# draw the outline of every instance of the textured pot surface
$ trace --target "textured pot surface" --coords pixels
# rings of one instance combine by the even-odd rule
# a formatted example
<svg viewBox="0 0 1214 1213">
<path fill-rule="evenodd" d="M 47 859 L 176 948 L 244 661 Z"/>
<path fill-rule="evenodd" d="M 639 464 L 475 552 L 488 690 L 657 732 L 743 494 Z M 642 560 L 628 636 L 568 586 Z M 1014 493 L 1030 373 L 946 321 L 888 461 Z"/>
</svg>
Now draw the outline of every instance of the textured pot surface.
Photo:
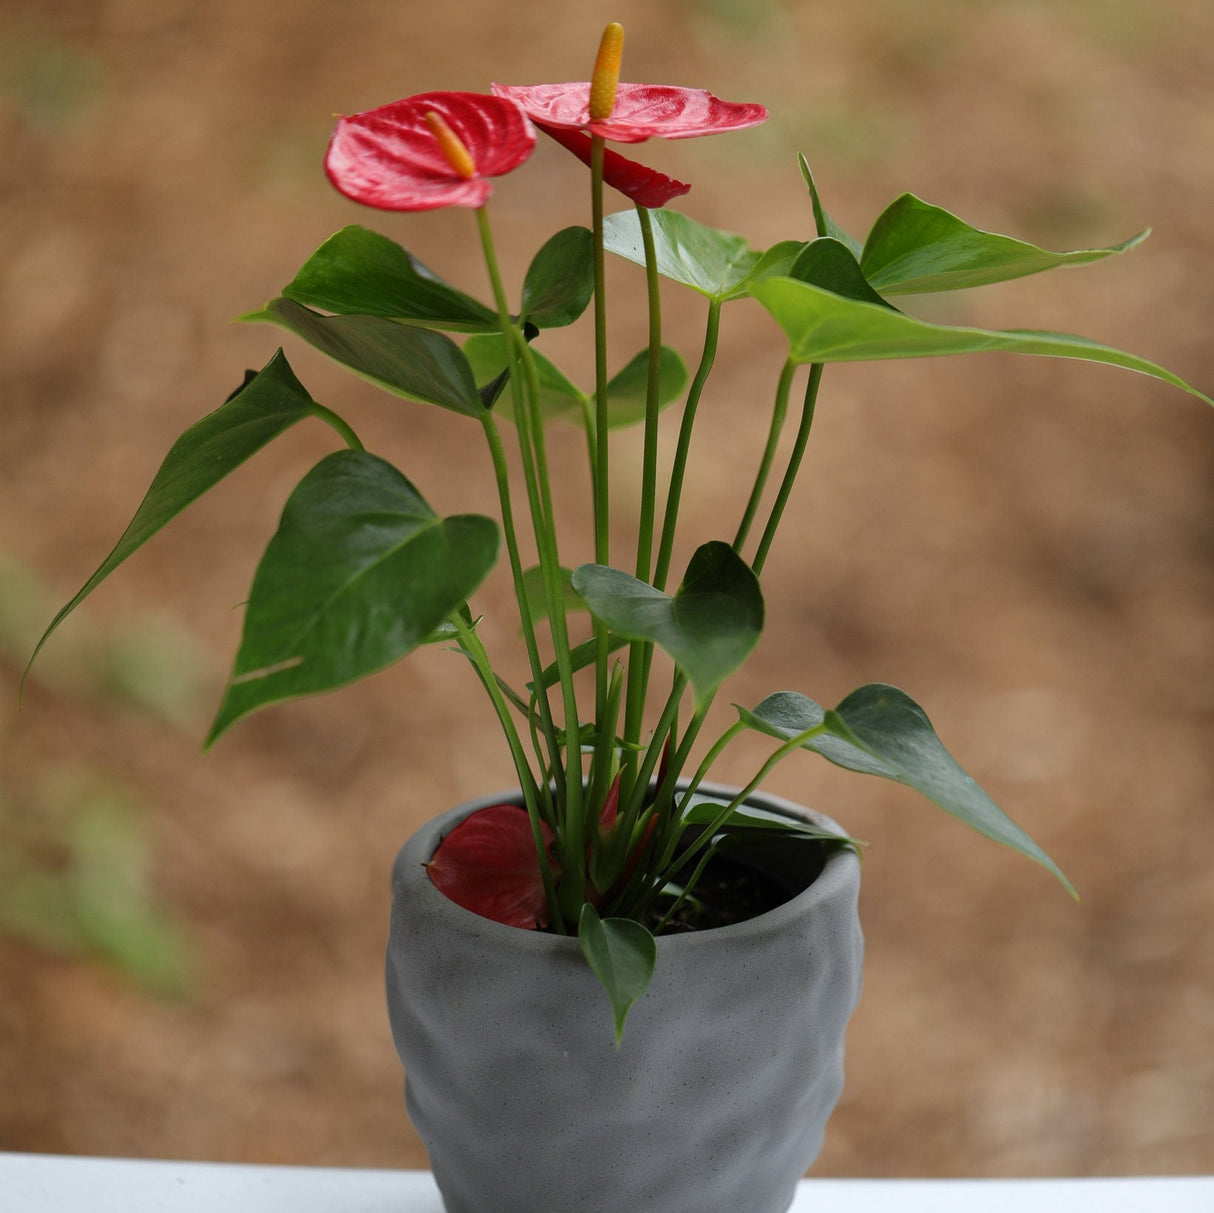
<svg viewBox="0 0 1214 1213">
<path fill-rule="evenodd" d="M 470 802 L 437 818 L 412 837 L 396 860 L 387 966 L 388 1007 L 396 1046 L 406 1072 L 406 1102 L 451 1213 L 785 1213 L 798 1180 L 820 1150 L 825 1124 L 841 1090 L 844 1026 L 858 999 L 863 945 L 857 914 L 859 860 L 848 850 L 834 851 L 809 887 L 773 911 L 737 925 L 659 939 L 656 976 L 630 1014 L 621 1048 L 615 1048 L 609 1002 L 572 939 L 507 927 L 463 910 L 434 888 L 422 867 L 454 824 L 479 808 L 513 798 L 509 794 Z M 755 795 L 749 803 L 838 826 L 820 816 L 773 797 Z"/>
</svg>

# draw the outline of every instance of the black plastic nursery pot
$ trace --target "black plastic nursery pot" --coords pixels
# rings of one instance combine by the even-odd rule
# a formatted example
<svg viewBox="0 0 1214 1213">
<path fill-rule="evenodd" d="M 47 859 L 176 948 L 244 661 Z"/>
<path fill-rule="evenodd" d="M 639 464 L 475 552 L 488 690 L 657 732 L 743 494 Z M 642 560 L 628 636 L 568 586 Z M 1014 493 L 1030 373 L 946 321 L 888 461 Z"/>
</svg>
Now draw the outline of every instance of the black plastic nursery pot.
<svg viewBox="0 0 1214 1213">
<path fill-rule="evenodd" d="M 863 941 L 858 919 L 859 859 L 848 848 L 831 849 L 765 846 L 764 856 L 801 890 L 773 910 L 740 923 L 657 939 L 657 970 L 647 992 L 631 1011 L 620 1047 L 615 1044 L 609 1001 L 572 938 L 508 927 L 463 909 L 433 887 L 424 869 L 443 837 L 471 812 L 518 798 L 517 792 L 462 804 L 428 823 L 407 842 L 396 860 L 386 969 L 389 1016 L 398 1053 L 405 1069 L 407 1110 L 424 1143 L 449 1213 L 786 1213 L 797 1182 L 814 1160 L 842 1086 L 844 1029 L 860 993 Z M 830 819 L 776 797 L 756 793 L 747 803 L 840 830 Z M 727 788 L 700 789 L 727 804 L 732 795 Z"/>
</svg>

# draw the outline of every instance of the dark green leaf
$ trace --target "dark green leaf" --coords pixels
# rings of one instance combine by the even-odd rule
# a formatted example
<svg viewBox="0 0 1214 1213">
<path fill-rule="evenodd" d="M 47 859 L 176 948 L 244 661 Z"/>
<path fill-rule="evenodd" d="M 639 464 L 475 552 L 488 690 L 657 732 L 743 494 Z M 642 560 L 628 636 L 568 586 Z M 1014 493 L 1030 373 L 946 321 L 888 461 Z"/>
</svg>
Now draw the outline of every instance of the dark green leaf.
<svg viewBox="0 0 1214 1213">
<path fill-rule="evenodd" d="M 709 827 L 716 823 L 715 833 L 727 832 L 795 835 L 802 838 L 844 844 L 856 849 L 859 844 L 848 836 L 824 829 L 808 820 L 770 812 L 744 803 L 736 808 L 723 820 L 719 820 L 724 806 L 717 799 L 694 799 L 693 803 L 681 817 L 682 822 L 691 826 Z"/>
<path fill-rule="evenodd" d="M 1134 247 L 1149 235 L 1149 228 L 1121 243 L 1106 248 L 1053 252 L 1019 240 L 974 228 L 946 210 L 926 203 L 909 192 L 896 199 L 875 221 L 859 260 L 865 276 L 876 289 L 891 295 L 969 288 L 1017 278 L 1060 266 L 1090 263 Z"/>
<path fill-rule="evenodd" d="M 594 291 L 593 238 L 591 232 L 584 227 L 574 226 L 559 231 L 543 245 L 529 267 L 524 282 L 522 298 L 522 315 L 540 329 L 566 326 L 577 320 L 586 309 Z"/>
<path fill-rule="evenodd" d="M 651 217 L 657 270 L 659 274 L 688 286 L 711 299 L 721 301 L 735 296 L 735 291 L 760 261 L 760 253 L 750 248 L 744 238 L 735 234 L 706 227 L 678 212 L 663 208 L 651 211 Z M 604 221 L 604 246 L 608 251 L 643 266 L 645 258 L 639 218 L 633 209 L 609 214 Z"/>
<path fill-rule="evenodd" d="M 830 237 L 842 243 L 858 261 L 861 255 L 862 245 L 838 226 L 822 205 L 815 181 L 807 159 L 803 154 L 798 154 L 798 162 L 801 173 L 810 195 L 817 233 L 821 237 Z"/>
<path fill-rule="evenodd" d="M 532 356 L 535 362 L 540 388 L 540 412 L 545 417 L 567 417 L 580 422 L 585 395 L 549 360 L 533 349 Z M 500 333 L 471 336 L 464 344 L 463 351 L 477 383 L 486 384 L 495 381 L 507 368 L 504 341 Z M 514 420 L 513 392 L 504 389 L 500 395 L 496 407 L 499 414 L 509 419 Z"/>
<path fill-rule="evenodd" d="M 387 390 L 410 399 L 436 404 L 461 414 L 480 418 L 485 410 L 468 363 L 459 347 L 442 333 L 373 315 L 323 316 L 286 298 L 272 300 L 263 310 L 241 318 L 278 324 L 299 336 L 330 357 Z"/>
<path fill-rule="evenodd" d="M 498 328 L 497 313 L 451 286 L 394 241 L 358 225 L 350 225 L 335 234 L 317 249 L 281 294 L 297 303 L 333 313 L 378 316 L 455 331 L 484 331 Z"/>
<path fill-rule="evenodd" d="M 741 665 L 760 638 L 765 610 L 758 582 L 750 568 L 727 543 L 714 541 L 701 546 L 693 556 L 681 586 L 672 597 L 621 571 L 593 563 L 581 566 L 573 572 L 572 586 L 586 601 L 595 617 L 617 634 L 631 640 L 655 642 L 667 652 L 691 680 L 699 703 L 703 703 L 723 680 Z"/>
<path fill-rule="evenodd" d="M 853 254 L 840 242 L 833 238 L 826 237 L 813 240 L 805 245 L 789 270 L 787 276 L 853 300 L 875 304 L 887 308 L 892 308 L 867 282 Z"/>
<path fill-rule="evenodd" d="M 365 452 L 345 450 L 329 456 L 312 469 L 293 492 L 256 573 L 247 606 L 243 634 L 232 677 L 208 739 L 208 745 L 237 719 L 266 704 L 340 686 L 384 667 L 426 641 L 483 580 L 497 556 L 498 532 L 492 519 L 468 514 L 440 520 L 401 473 L 383 460 Z"/>
<path fill-rule="evenodd" d="M 607 387 L 609 428 L 618 428 L 642 422 L 645 417 L 648 382 L 649 350 L 642 350 L 628 364 L 609 380 Z M 678 352 L 664 345 L 660 352 L 658 402 L 660 410 L 682 396 L 688 378 L 686 366 Z"/>
<path fill-rule="evenodd" d="M 824 730 L 803 742 L 802 746 L 849 770 L 880 776 L 910 786 L 984 835 L 1015 850 L 1044 866 L 1074 895 L 1073 887 L 1050 857 L 1002 811 L 944 748 L 924 711 L 901 690 L 882 684 L 868 684 L 851 693 L 832 711 L 826 711 L 813 700 L 790 691 L 769 696 L 752 711 L 737 709 L 746 726 L 786 741 L 816 728 Z"/>
<path fill-rule="evenodd" d="M 1163 380 L 1213 405 L 1209 398 L 1166 369 L 1143 358 L 1074 335 L 1021 330 L 998 331 L 931 324 L 883 306 L 852 300 L 792 278 L 774 278 L 755 285 L 753 294 L 783 328 L 790 342 L 790 356 L 800 363 L 878 360 L 996 351 L 1077 359 L 1122 367 Z"/>
<path fill-rule="evenodd" d="M 80 590 L 55 616 L 36 646 L 25 672 L 55 629 L 94 588 L 169 521 L 283 431 L 312 413 L 314 403 L 293 373 L 280 349 L 259 373 L 247 372 L 244 384 L 224 404 L 184 432 L 170 448 L 135 515 L 114 548 Z"/>
<path fill-rule="evenodd" d="M 589 966 L 608 994 L 612 1005 L 616 1043 L 618 1047 L 622 1039 L 626 1018 L 630 1009 L 645 992 L 653 976 L 657 952 L 655 940 L 646 928 L 633 920 L 621 918 L 600 919 L 593 906 L 588 903 L 583 905 L 579 922 L 579 946 Z"/>
</svg>

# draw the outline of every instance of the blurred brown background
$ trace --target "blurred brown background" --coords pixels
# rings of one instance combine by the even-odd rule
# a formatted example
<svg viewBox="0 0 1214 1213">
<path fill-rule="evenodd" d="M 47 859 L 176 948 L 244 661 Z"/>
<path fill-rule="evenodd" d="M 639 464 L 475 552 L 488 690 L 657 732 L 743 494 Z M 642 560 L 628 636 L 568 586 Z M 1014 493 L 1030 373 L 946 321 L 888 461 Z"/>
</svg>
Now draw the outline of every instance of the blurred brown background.
<svg viewBox="0 0 1214 1213">
<path fill-rule="evenodd" d="M 643 159 L 695 183 L 679 209 L 765 244 L 812 232 L 794 153 L 807 153 L 834 217 L 861 236 L 883 205 L 907 188 L 979 224 L 1060 248 L 1112 243 L 1151 223 L 1152 240 L 1126 258 L 922 304 L 921 315 L 993 327 L 1057 327 L 1135 350 L 1214 390 L 1214 8 L 1204 0 L 879 0 L 847 7 L 776 0 L 424 5 L 410 0 L 254 4 L 223 0 L 5 0 L 0 6 L 0 671 L 8 690 L 0 696 L 0 1149 L 304 1163 L 425 1165 L 405 1115 L 379 984 L 391 856 L 418 822 L 455 802 L 512 782 L 505 748 L 460 659 L 425 650 L 361 686 L 255 716 L 203 757 L 198 746 L 233 655 L 248 581 L 290 487 L 334 442 L 323 426 L 300 426 L 192 509 L 103 587 L 48 649 L 17 712 L 15 684 L 36 635 L 121 533 L 168 444 L 280 344 L 315 397 L 345 412 L 371 448 L 397 460 L 441 513 L 494 509 L 486 458 L 469 422 L 377 393 L 274 330 L 225 323 L 275 294 L 319 241 L 348 221 L 382 229 L 465 289 L 487 293 L 467 212 L 400 217 L 361 211 L 330 190 L 319 168 L 332 117 L 424 90 L 585 77 L 604 20 L 626 24 L 625 76 L 696 85 L 771 107 L 771 122 L 749 134 L 636 149 Z M 894 681 L 924 702 L 947 745 L 1070 874 L 1084 898 L 1077 907 L 1040 871 L 889 785 L 846 776 L 806 755 L 780 769 L 769 786 L 829 811 L 870 843 L 862 908 L 869 945 L 866 993 L 849 1035 L 849 1079 L 817 1175 L 1072 1175 L 1202 1171 L 1214 1161 L 1214 795 L 1213 418 L 1201 403 L 1140 376 L 1081 364 L 985 356 L 828 369 L 803 479 L 768 569 L 769 634 L 722 701 L 796 688 L 830 704 L 863 681 Z M 734 526 L 762 440 L 783 345 L 773 323 L 753 304 L 730 304 L 716 379 L 702 408 L 685 517 L 685 550 Z M 585 172 L 562 150 L 544 145 L 493 198 L 495 229 L 512 285 L 549 231 L 585 219 Z M 555 436 L 568 564 L 587 558 L 577 433 Z M 616 363 L 645 340 L 632 269 L 613 266 Z M 696 359 L 703 301 L 668 290 L 667 336 Z M 477 603 L 496 652 L 513 647 L 502 578 Z M 741 782 L 766 750 L 740 745 L 718 773 Z M 622 490 L 635 481 L 635 437 L 615 459 Z M 584 372 L 563 333 L 546 348 Z"/>
</svg>

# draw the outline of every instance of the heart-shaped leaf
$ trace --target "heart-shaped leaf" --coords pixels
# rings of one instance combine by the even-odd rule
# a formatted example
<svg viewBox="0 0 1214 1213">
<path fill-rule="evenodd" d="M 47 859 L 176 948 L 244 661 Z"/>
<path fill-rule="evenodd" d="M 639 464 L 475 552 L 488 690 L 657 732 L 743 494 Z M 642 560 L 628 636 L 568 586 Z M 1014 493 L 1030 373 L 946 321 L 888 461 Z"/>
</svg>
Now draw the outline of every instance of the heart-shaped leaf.
<svg viewBox="0 0 1214 1213">
<path fill-rule="evenodd" d="M 430 881 L 449 899 L 480 916 L 520 929 L 537 929 L 549 925 L 549 908 L 528 812 L 517 804 L 501 804 L 483 808 L 465 818 L 440 843 L 432 859 L 425 865 Z M 556 835 L 546 821 L 539 824 L 544 846 L 550 847 Z M 555 878 L 560 870 L 554 858 L 549 856 Z"/>
<path fill-rule="evenodd" d="M 798 163 L 801 174 L 809 192 L 815 221 L 815 227 L 819 237 L 830 237 L 840 242 L 859 260 L 863 246 L 841 228 L 824 208 L 813 175 L 806 157 L 798 153 Z"/>
<path fill-rule="evenodd" d="M 485 331 L 498 329 L 497 313 L 449 285 L 405 249 L 384 236 L 355 224 L 338 231 L 315 251 L 288 286 L 283 289 L 282 296 L 296 303 L 334 313 L 378 316 L 454 331 Z"/>
<path fill-rule="evenodd" d="M 907 316 L 886 306 L 854 300 L 791 278 L 774 278 L 755 284 L 752 294 L 774 317 L 790 340 L 790 357 L 801 363 L 879 360 L 997 351 L 1075 359 L 1112 365 L 1142 373 L 1173 385 L 1209 403 L 1214 401 L 1163 367 L 1135 355 L 1068 334 L 1021 330 L 995 330 L 933 324 Z"/>
<path fill-rule="evenodd" d="M 647 989 L 653 976 L 657 956 L 656 941 L 645 927 L 631 919 L 617 918 L 601 919 L 592 905 L 585 903 L 579 921 L 579 946 L 590 968 L 608 993 L 612 1006 L 617 1048 L 622 1039 L 626 1018 L 631 1008 Z"/>
<path fill-rule="evenodd" d="M 744 238 L 735 234 L 707 227 L 678 212 L 662 209 L 652 211 L 650 216 L 653 235 L 656 265 L 659 274 L 690 287 L 716 302 L 729 298 L 759 262 L 761 254 L 748 246 Z M 634 210 L 611 213 L 604 219 L 604 248 L 643 267 L 645 256 L 639 218 Z"/>
<path fill-rule="evenodd" d="M 577 320 L 586 309 L 594 291 L 593 234 L 586 228 L 574 226 L 559 231 L 544 244 L 534 258 L 525 277 L 522 296 L 522 315 L 540 329 L 566 326 Z"/>
<path fill-rule="evenodd" d="M 943 746 L 924 711 L 901 690 L 884 684 L 868 684 L 851 693 L 831 712 L 807 697 L 793 692 L 779 692 L 763 700 L 752 712 L 738 707 L 741 720 L 750 728 L 787 741 L 816 728 L 822 731 L 803 741 L 802 746 L 847 769 L 890 779 L 910 786 L 987 837 L 1008 846 L 1047 868 L 1074 895 L 1074 888 L 1053 861 L 1028 834 L 1007 817 Z"/>
<path fill-rule="evenodd" d="M 248 372 L 244 382 L 224 404 L 185 431 L 170 448 L 137 511 L 114 548 L 79 591 L 56 615 L 39 641 L 27 665 L 26 674 L 43 645 L 60 624 L 93 589 L 170 520 L 286 429 L 313 413 L 314 402 L 296 378 L 280 349 L 259 373 Z"/>
<path fill-rule="evenodd" d="M 333 689 L 387 666 L 430 638 L 439 624 L 461 606 L 491 568 L 497 554 L 498 530 L 492 519 L 471 514 L 439 519 L 406 478 L 382 459 L 361 451 L 344 450 L 324 458 L 303 479 L 292 494 L 255 575 L 246 610 L 243 635 L 230 682 L 208 738 L 208 745 L 239 718 L 262 706 L 304 694 Z"/>
<path fill-rule="evenodd" d="M 607 383 L 607 420 L 609 428 L 619 428 L 642 422 L 645 418 L 648 383 L 649 350 L 642 350 Z M 688 379 L 687 369 L 680 355 L 670 347 L 661 346 L 659 363 L 658 408 L 663 409 L 682 395 Z"/>
<path fill-rule="evenodd" d="M 950 212 L 906 193 L 898 198 L 876 219 L 859 258 L 865 277 L 879 291 L 889 294 L 921 293 L 974 287 L 1013 279 L 1065 265 L 1087 264 L 1135 247 L 1149 235 L 1149 228 L 1121 243 L 1104 248 L 1054 252 L 1014 238 L 974 228 Z"/>
<path fill-rule="evenodd" d="M 275 323 L 299 336 L 325 354 L 392 393 L 423 402 L 432 403 L 464 415 L 480 417 L 485 410 L 469 365 L 458 345 L 440 332 L 374 315 L 322 315 L 283 297 L 269 302 L 263 310 L 242 316 L 242 320 Z"/>
<path fill-rule="evenodd" d="M 763 626 L 764 608 L 759 583 L 750 567 L 725 542 L 713 541 L 700 547 L 693 555 L 681 586 L 672 597 L 624 572 L 598 564 L 582 565 L 572 573 L 573 588 L 586 601 L 593 615 L 615 633 L 632 641 L 652 641 L 665 650 L 692 681 L 698 703 L 703 704 L 721 682 L 742 664 L 757 643 Z"/>
</svg>

